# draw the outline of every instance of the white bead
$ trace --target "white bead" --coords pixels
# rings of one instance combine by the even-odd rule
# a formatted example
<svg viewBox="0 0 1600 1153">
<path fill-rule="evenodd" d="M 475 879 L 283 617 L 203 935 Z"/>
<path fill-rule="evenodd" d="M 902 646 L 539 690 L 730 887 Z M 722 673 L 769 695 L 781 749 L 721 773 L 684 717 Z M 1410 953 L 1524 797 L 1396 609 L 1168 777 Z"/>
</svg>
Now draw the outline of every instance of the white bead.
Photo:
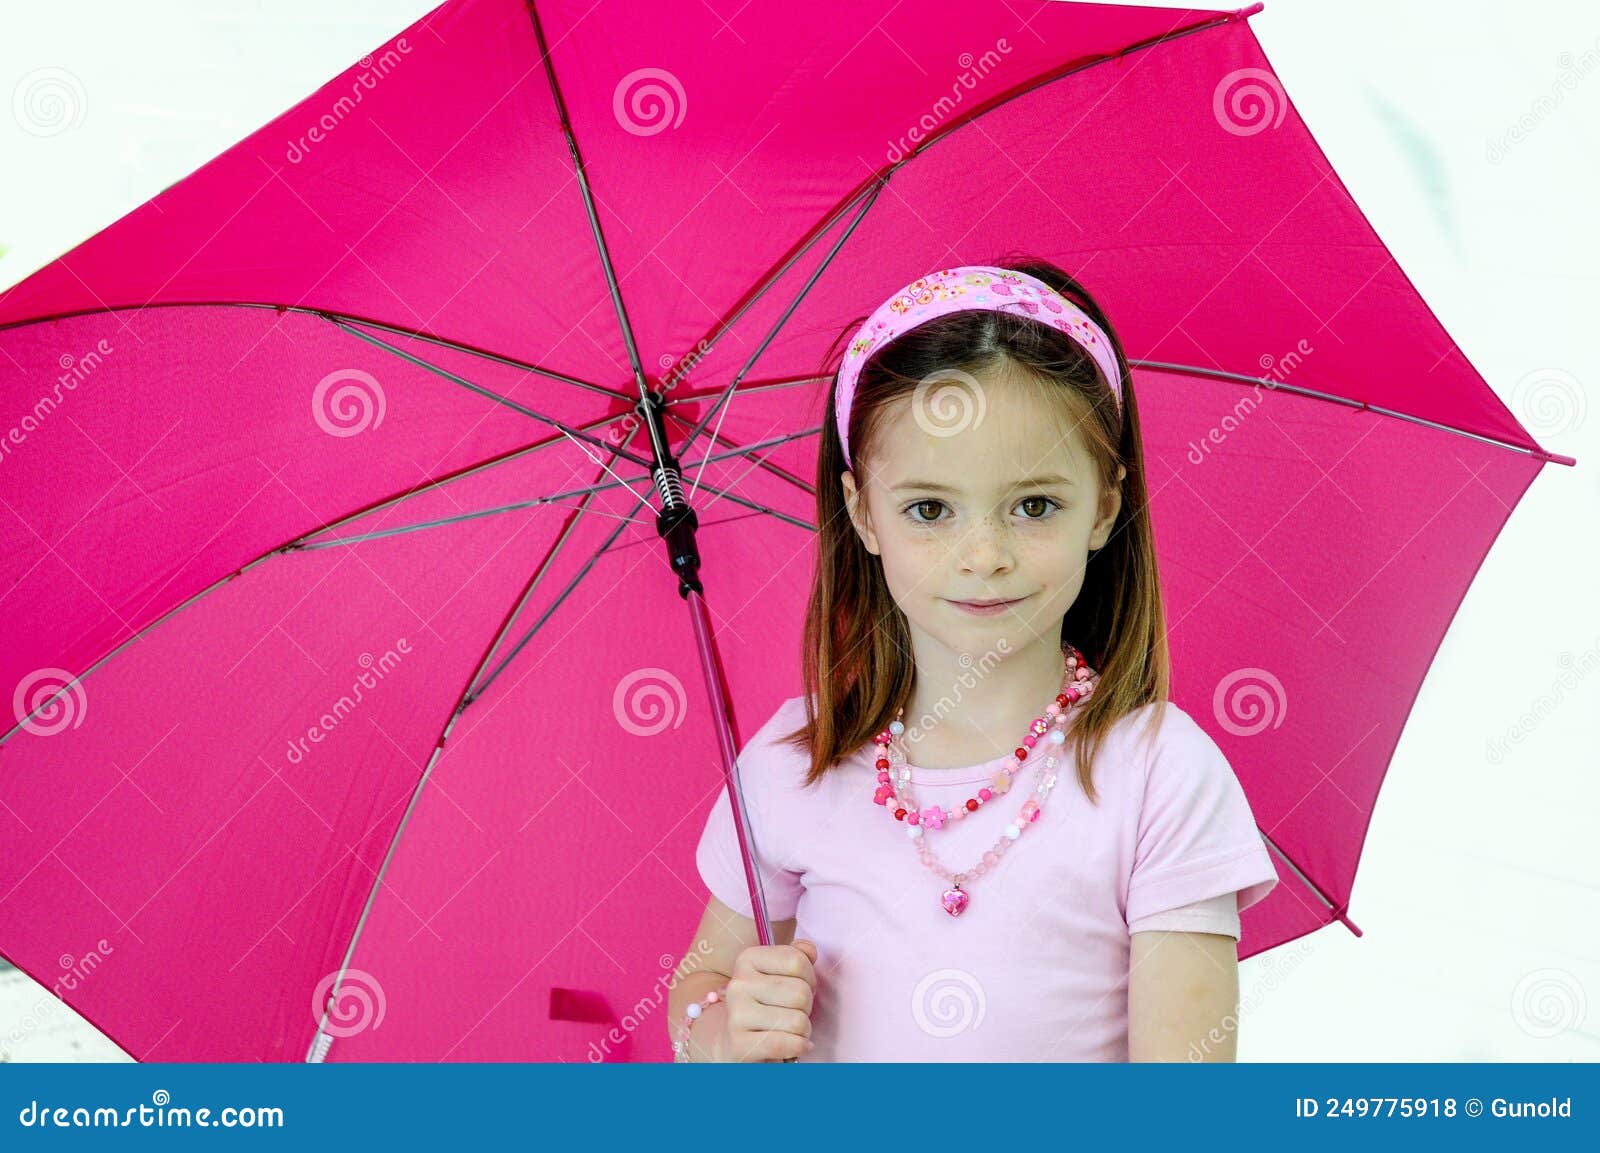
<svg viewBox="0 0 1600 1153">
<path fill-rule="evenodd" d="M 1049 741 L 1053 744 L 1059 745 L 1063 744 L 1066 738 L 1065 731 L 1059 728 L 1053 728 L 1049 734 Z"/>
<path fill-rule="evenodd" d="M 903 735 L 905 728 L 903 722 L 896 720 L 889 725 L 889 730 L 893 735 L 898 736 Z"/>
<path fill-rule="evenodd" d="M 901 768 L 899 775 L 903 781 L 909 781 L 911 776 L 911 771 L 907 768 Z"/>
<path fill-rule="evenodd" d="M 1004 834 L 1009 840 L 1017 840 L 1021 834 L 1021 829 L 1017 824 L 1013 823 L 1006 826 Z"/>
<path fill-rule="evenodd" d="M 702 1006 L 697 1003 L 691 1003 L 685 1010 L 687 1016 L 692 1019 L 697 1019 L 702 1013 Z"/>
<path fill-rule="evenodd" d="M 913 840 L 916 840 L 922 836 L 923 831 L 919 824 L 918 826 L 909 826 L 906 830 L 908 837 Z"/>
</svg>

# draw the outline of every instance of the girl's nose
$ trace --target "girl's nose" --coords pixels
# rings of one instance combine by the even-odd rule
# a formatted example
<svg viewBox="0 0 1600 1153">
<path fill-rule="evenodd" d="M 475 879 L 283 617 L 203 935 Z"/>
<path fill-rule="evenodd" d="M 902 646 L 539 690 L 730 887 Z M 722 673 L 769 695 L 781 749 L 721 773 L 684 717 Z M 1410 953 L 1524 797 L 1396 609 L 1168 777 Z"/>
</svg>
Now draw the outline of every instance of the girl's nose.
<svg viewBox="0 0 1600 1153">
<path fill-rule="evenodd" d="M 961 559 L 964 570 L 982 575 L 1009 570 L 1013 563 L 1013 558 L 1009 534 L 1004 526 L 996 525 L 991 519 L 985 519 L 966 534 L 961 547 Z"/>
</svg>

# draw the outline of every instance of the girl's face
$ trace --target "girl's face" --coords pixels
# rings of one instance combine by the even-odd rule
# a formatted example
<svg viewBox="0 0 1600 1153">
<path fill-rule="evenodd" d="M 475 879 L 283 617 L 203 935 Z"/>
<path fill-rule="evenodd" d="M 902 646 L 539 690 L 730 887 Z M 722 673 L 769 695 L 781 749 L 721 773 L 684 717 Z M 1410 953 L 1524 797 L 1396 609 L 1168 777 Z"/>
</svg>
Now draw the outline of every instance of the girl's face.
<svg viewBox="0 0 1600 1153">
<path fill-rule="evenodd" d="M 1121 505 L 1120 485 L 1103 491 L 1086 443 L 1067 406 L 1018 381 L 1012 368 L 995 373 L 954 378 L 966 382 L 962 421 L 952 424 L 937 392 L 955 385 L 939 381 L 892 404 L 865 458 L 857 456 L 857 471 L 840 474 L 847 508 L 868 550 L 880 557 L 888 588 L 913 628 L 959 654 L 995 648 L 1004 637 L 1013 653 L 1040 641 L 1059 644 L 1061 622 L 1082 587 L 1088 551 L 1106 543 Z M 1012 600 L 997 612 L 973 613 L 957 602 Z"/>
</svg>

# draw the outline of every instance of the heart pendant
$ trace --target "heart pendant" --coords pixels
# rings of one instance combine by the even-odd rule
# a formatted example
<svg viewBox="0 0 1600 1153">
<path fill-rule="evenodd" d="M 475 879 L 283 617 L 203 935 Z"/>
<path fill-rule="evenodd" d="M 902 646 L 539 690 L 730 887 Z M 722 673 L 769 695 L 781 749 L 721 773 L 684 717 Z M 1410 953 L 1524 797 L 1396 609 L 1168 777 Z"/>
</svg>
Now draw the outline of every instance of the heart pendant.
<svg viewBox="0 0 1600 1153">
<path fill-rule="evenodd" d="M 952 916 L 959 916 L 966 908 L 969 902 L 969 894 L 958 887 L 944 891 L 941 898 L 941 903 L 945 911 Z"/>
</svg>

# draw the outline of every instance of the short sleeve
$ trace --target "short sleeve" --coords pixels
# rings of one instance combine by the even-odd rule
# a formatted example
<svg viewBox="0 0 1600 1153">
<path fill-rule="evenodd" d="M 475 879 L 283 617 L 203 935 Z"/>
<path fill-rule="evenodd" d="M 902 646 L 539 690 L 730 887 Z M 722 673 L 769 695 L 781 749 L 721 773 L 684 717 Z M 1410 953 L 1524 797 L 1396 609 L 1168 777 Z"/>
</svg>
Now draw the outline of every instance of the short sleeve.
<svg viewBox="0 0 1600 1153">
<path fill-rule="evenodd" d="M 798 728 L 804 719 L 804 698 L 794 697 L 783 703 L 739 753 L 740 780 L 745 797 L 752 856 L 771 921 L 795 918 L 803 888 L 803 868 L 790 859 L 786 846 L 799 838 L 790 836 L 784 822 L 799 820 L 793 786 L 809 764 L 805 755 L 778 738 Z M 747 917 L 754 917 L 727 784 L 723 785 L 706 819 L 696 852 L 697 870 L 710 893 L 733 910 Z"/>
<path fill-rule="evenodd" d="M 1236 894 L 1236 913 L 1263 899 L 1279 880 L 1240 782 L 1217 744 L 1188 714 L 1169 700 L 1163 705 L 1165 714 L 1148 760 L 1125 914 L 1130 927 L 1146 918 L 1226 894 Z"/>
<path fill-rule="evenodd" d="M 1151 914 L 1128 924 L 1129 934 L 1145 931 L 1201 932 L 1229 936 L 1237 940 L 1241 935 L 1241 925 L 1238 911 L 1236 890 L 1225 893 L 1162 912 Z"/>
<path fill-rule="evenodd" d="M 731 909 L 747 917 L 754 917 L 727 786 L 724 784 L 707 818 L 696 852 L 696 864 L 702 879 L 710 893 Z M 746 796 L 752 854 L 770 920 L 781 921 L 795 917 L 803 886 L 801 872 L 775 864 L 769 855 L 771 834 L 763 835 L 762 829 L 769 824 L 768 815 L 755 799 L 747 775 L 740 777 Z"/>
</svg>

